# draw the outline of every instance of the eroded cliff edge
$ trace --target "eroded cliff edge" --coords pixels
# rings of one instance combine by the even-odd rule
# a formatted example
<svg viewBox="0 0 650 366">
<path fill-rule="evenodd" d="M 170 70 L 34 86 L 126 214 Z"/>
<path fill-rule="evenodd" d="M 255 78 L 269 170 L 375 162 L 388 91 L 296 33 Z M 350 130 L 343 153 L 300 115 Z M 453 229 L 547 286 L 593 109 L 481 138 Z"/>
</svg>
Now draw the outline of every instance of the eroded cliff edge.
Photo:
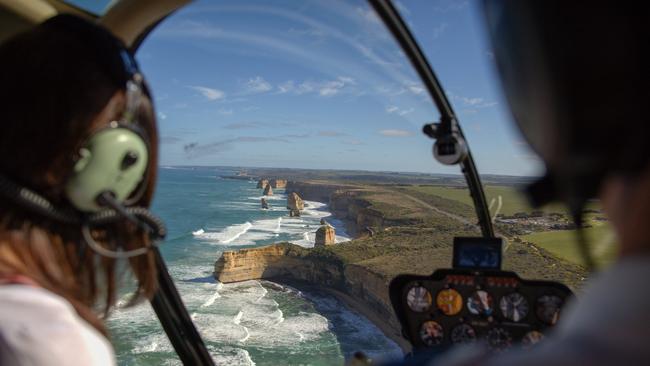
<svg viewBox="0 0 650 366">
<path fill-rule="evenodd" d="M 398 321 L 393 312 L 388 295 L 388 287 L 389 279 L 362 266 L 344 263 L 341 259 L 320 248 L 307 249 L 290 243 L 281 243 L 263 247 L 224 252 L 215 264 L 215 278 L 222 283 L 228 283 L 259 279 L 266 279 L 295 286 L 314 287 L 328 292 L 342 300 L 347 306 L 360 313 L 376 325 L 405 351 L 410 351 L 410 344 L 402 338 Z"/>
<path fill-rule="evenodd" d="M 388 296 L 388 283 L 398 274 L 406 273 L 428 275 L 437 269 L 450 267 L 453 237 L 480 235 L 470 216 L 462 217 L 471 208 L 442 197 L 426 200 L 405 193 L 394 187 L 377 185 L 371 186 L 310 181 L 306 182 L 287 182 L 287 193 L 296 192 L 304 199 L 330 203 L 329 209 L 338 217 L 346 220 L 359 231 L 371 226 L 373 235 L 355 235 L 357 239 L 337 245 L 308 249 L 287 243 L 223 253 L 215 265 L 215 278 L 225 283 L 257 279 L 267 279 L 291 285 L 309 285 L 328 291 L 341 299 L 351 308 L 365 316 L 406 351 L 410 346 L 401 336 L 400 327 L 394 314 Z M 504 269 L 514 271 L 524 278 L 561 281 L 575 290 L 581 287 L 587 274 L 584 268 L 556 257 L 531 243 L 513 240 L 508 242 L 503 264 Z"/>
</svg>

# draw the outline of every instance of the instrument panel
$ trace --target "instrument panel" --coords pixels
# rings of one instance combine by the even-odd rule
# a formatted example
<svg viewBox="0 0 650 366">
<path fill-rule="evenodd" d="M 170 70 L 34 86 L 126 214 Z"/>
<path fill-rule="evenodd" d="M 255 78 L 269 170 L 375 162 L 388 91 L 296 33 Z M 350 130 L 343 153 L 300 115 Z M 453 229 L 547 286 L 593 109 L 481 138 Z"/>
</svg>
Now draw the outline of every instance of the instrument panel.
<svg viewBox="0 0 650 366">
<path fill-rule="evenodd" d="M 563 306 L 573 294 L 569 288 L 557 282 L 523 280 L 513 272 L 497 270 L 441 269 L 429 276 L 401 275 L 395 278 L 390 285 L 390 298 L 401 325 L 403 334 L 417 350 L 436 348 L 445 348 L 453 345 L 473 343 L 480 340 L 485 341 L 492 351 L 501 352 L 517 344 L 525 347 L 529 347 L 543 340 L 545 335 L 559 320 Z"/>
</svg>

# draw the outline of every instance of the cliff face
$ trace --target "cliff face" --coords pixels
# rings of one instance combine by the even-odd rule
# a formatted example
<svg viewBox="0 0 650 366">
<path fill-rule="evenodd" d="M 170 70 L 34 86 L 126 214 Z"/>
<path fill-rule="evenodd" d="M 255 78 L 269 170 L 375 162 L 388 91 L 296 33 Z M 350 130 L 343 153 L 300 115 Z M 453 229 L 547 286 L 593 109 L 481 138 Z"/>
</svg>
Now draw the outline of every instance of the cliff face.
<svg viewBox="0 0 650 366">
<path fill-rule="evenodd" d="M 351 221 L 355 223 L 357 232 L 363 232 L 366 227 L 381 227 L 385 225 L 385 220 L 381 212 L 370 208 L 371 204 L 367 201 L 358 197 L 358 192 L 352 191 L 337 190 L 331 194 L 330 201 L 330 208 L 335 216 Z"/>
<path fill-rule="evenodd" d="M 331 184 L 311 183 L 291 181 L 287 183 L 286 193 L 297 192 L 303 199 L 329 203 L 330 210 L 335 217 L 346 220 L 353 223 L 356 232 L 364 232 L 366 227 L 382 227 L 387 223 L 380 212 L 369 208 L 372 205 L 367 201 L 358 197 L 359 192 L 354 190 L 354 188 Z"/>
<path fill-rule="evenodd" d="M 302 199 L 323 202 L 329 202 L 331 194 L 343 187 L 339 185 L 302 182 L 290 181 L 286 183 L 286 193 L 297 192 Z"/>
<path fill-rule="evenodd" d="M 216 262 L 214 276 L 219 282 L 227 283 L 258 279 L 270 279 L 280 282 L 298 282 L 341 294 L 346 303 L 375 323 L 389 337 L 398 343 L 404 350 L 408 349 L 408 344 L 401 336 L 399 323 L 393 312 L 388 295 L 388 279 L 374 273 L 363 267 L 352 264 L 344 264 L 334 259 L 314 255 L 312 250 L 286 243 L 263 247 L 224 252 Z"/>
<path fill-rule="evenodd" d="M 269 181 L 269 183 L 274 189 L 281 188 L 285 188 L 287 184 L 287 180 L 283 179 L 273 179 Z"/>
</svg>

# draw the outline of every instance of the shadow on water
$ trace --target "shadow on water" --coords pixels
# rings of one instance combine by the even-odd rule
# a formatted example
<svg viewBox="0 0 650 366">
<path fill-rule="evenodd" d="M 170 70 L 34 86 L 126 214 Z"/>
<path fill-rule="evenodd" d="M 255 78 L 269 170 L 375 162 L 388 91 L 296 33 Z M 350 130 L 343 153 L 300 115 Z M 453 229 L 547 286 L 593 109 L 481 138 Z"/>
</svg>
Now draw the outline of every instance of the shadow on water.
<svg viewBox="0 0 650 366">
<path fill-rule="evenodd" d="M 216 281 L 213 275 L 209 275 L 209 276 L 193 278 L 191 279 L 186 279 L 180 280 L 181 282 L 196 283 L 211 283 L 215 285 Z"/>
</svg>

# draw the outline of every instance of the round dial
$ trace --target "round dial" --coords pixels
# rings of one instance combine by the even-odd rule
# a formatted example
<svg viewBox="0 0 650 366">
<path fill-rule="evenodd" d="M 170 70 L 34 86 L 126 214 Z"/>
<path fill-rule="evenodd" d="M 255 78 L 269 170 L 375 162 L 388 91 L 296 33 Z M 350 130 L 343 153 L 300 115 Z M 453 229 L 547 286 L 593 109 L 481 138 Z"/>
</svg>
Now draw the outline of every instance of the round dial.
<svg viewBox="0 0 650 366">
<path fill-rule="evenodd" d="M 423 343 L 428 346 L 434 346 L 439 344 L 443 341 L 444 333 L 443 329 L 441 325 L 434 321 L 427 321 L 422 324 L 420 331 L 420 337 Z"/>
<path fill-rule="evenodd" d="M 503 315 L 506 319 L 516 322 L 518 322 L 526 317 L 528 313 L 529 309 L 528 301 L 526 299 L 523 295 L 517 292 L 513 292 L 502 297 L 500 301 L 500 308 Z"/>
<path fill-rule="evenodd" d="M 463 303 L 462 298 L 459 292 L 454 289 L 446 289 L 439 291 L 436 297 L 436 302 L 437 306 L 444 314 L 449 316 L 457 314 L 461 311 Z"/>
<path fill-rule="evenodd" d="M 476 338 L 476 333 L 473 327 L 464 323 L 462 323 L 452 328 L 450 336 L 452 343 L 459 344 L 464 344 L 471 343 L 475 342 Z"/>
<path fill-rule="evenodd" d="M 560 311 L 563 301 L 560 297 L 553 295 L 543 295 L 537 299 L 536 313 L 539 319 L 543 322 L 547 324 L 552 325 L 556 324 L 559 319 Z"/>
<path fill-rule="evenodd" d="M 491 329 L 487 332 L 486 339 L 491 349 L 499 351 L 504 350 L 509 347 L 510 347 L 512 343 L 512 339 L 508 331 L 500 327 L 496 327 Z"/>
<path fill-rule="evenodd" d="M 421 312 L 425 311 L 429 309 L 432 303 L 432 297 L 429 291 L 425 288 L 421 286 L 415 286 L 410 289 L 407 294 L 407 303 L 410 309 L 416 312 Z"/>
<path fill-rule="evenodd" d="M 538 343 L 542 340 L 544 339 L 544 335 L 541 332 L 537 331 L 531 331 L 527 333 L 526 333 L 522 339 L 522 345 L 524 348 L 528 348 Z"/>
<path fill-rule="evenodd" d="M 467 307 L 470 312 L 475 315 L 490 316 L 493 312 L 493 299 L 491 295 L 487 292 L 483 290 L 477 290 L 468 298 L 467 303 Z"/>
</svg>

